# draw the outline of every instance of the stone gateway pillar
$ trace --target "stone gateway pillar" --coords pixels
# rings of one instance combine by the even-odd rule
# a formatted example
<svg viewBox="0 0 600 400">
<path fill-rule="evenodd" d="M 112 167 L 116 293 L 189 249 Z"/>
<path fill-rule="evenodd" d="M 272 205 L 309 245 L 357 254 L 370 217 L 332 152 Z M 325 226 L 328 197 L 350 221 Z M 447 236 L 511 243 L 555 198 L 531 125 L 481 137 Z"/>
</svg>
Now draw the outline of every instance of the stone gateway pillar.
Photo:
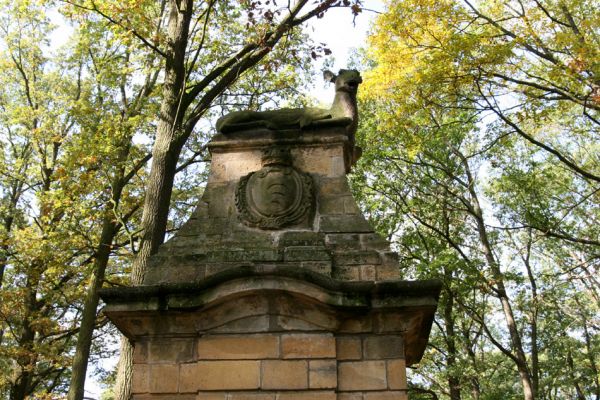
<svg viewBox="0 0 600 400">
<path fill-rule="evenodd" d="M 346 176 L 356 151 L 344 127 L 332 125 L 311 129 L 274 129 L 258 128 L 216 135 L 209 145 L 213 160 L 207 185 L 194 213 L 175 236 L 161 246 L 150 262 L 150 267 L 143 286 L 103 289 L 101 295 L 106 304 L 104 313 L 135 344 L 133 399 L 237 400 L 407 400 L 406 367 L 419 362 L 427 342 L 440 289 L 439 281 L 401 281 L 397 256 L 363 217 L 350 192 Z"/>
</svg>

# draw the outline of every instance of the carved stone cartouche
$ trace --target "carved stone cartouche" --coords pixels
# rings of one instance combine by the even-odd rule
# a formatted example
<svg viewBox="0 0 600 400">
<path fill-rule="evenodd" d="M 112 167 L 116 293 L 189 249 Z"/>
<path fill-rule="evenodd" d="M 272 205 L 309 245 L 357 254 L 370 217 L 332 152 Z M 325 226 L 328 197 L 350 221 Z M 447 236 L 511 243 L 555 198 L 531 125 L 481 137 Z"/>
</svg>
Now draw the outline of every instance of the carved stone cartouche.
<svg viewBox="0 0 600 400">
<path fill-rule="evenodd" d="M 235 200 L 240 220 L 246 225 L 263 229 L 279 229 L 283 227 L 296 224 L 304 220 L 306 216 L 312 213 L 314 206 L 314 191 L 312 179 L 309 175 L 301 172 L 292 167 L 291 158 L 288 147 L 275 147 L 265 151 L 262 159 L 263 169 L 253 172 L 241 178 L 237 187 Z"/>
</svg>

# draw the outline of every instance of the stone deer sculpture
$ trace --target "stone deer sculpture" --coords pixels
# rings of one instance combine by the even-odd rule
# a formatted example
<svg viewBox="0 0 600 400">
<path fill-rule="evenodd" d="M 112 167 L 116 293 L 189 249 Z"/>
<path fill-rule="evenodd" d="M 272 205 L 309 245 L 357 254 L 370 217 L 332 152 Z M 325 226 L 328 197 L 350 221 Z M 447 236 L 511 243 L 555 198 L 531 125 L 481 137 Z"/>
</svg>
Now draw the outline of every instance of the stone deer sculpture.
<svg viewBox="0 0 600 400">
<path fill-rule="evenodd" d="M 363 81 L 358 71 L 341 69 L 337 75 L 329 71 L 324 71 L 324 78 L 335 84 L 335 96 L 330 109 L 325 109 L 312 107 L 291 109 L 287 108 L 259 112 L 255 111 L 241 111 L 229 113 L 218 120 L 216 126 L 219 133 L 229 133 L 260 128 L 265 128 L 275 130 L 298 129 L 311 129 L 319 127 L 338 126 L 344 126 L 352 146 L 354 146 L 354 140 L 358 122 L 358 114 L 356 98 L 358 87 Z"/>
</svg>

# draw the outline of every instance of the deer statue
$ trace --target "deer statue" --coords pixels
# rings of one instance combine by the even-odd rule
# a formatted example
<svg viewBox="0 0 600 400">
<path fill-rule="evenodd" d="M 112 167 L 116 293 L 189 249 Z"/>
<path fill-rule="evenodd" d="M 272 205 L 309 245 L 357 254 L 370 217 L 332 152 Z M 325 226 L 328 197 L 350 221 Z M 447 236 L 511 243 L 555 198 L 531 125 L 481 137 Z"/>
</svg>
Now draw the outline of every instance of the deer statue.
<svg viewBox="0 0 600 400">
<path fill-rule="evenodd" d="M 259 128 L 265 128 L 275 130 L 298 129 L 312 129 L 320 127 L 344 126 L 350 142 L 353 147 L 358 121 L 358 114 L 356 98 L 358 87 L 363 81 L 358 71 L 341 69 L 337 75 L 329 71 L 324 71 L 324 78 L 328 81 L 335 83 L 335 96 L 330 109 L 325 109 L 312 107 L 291 109 L 287 108 L 265 111 L 242 111 L 232 112 L 220 118 L 216 125 L 218 132 L 224 134 Z"/>
</svg>

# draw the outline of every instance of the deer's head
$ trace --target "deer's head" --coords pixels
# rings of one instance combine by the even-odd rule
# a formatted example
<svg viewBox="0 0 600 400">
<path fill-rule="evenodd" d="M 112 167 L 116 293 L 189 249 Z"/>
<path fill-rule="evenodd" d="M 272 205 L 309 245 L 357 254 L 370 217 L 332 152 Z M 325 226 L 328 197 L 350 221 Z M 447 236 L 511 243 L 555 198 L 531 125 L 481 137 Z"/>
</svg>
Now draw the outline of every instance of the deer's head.
<svg viewBox="0 0 600 400">
<path fill-rule="evenodd" d="M 357 93 L 358 87 L 362 82 L 362 79 L 359 72 L 356 70 L 351 70 L 341 69 L 337 75 L 328 70 L 324 71 L 324 76 L 325 80 L 335 83 L 335 88 L 336 92 L 340 91 L 355 94 Z"/>
</svg>

